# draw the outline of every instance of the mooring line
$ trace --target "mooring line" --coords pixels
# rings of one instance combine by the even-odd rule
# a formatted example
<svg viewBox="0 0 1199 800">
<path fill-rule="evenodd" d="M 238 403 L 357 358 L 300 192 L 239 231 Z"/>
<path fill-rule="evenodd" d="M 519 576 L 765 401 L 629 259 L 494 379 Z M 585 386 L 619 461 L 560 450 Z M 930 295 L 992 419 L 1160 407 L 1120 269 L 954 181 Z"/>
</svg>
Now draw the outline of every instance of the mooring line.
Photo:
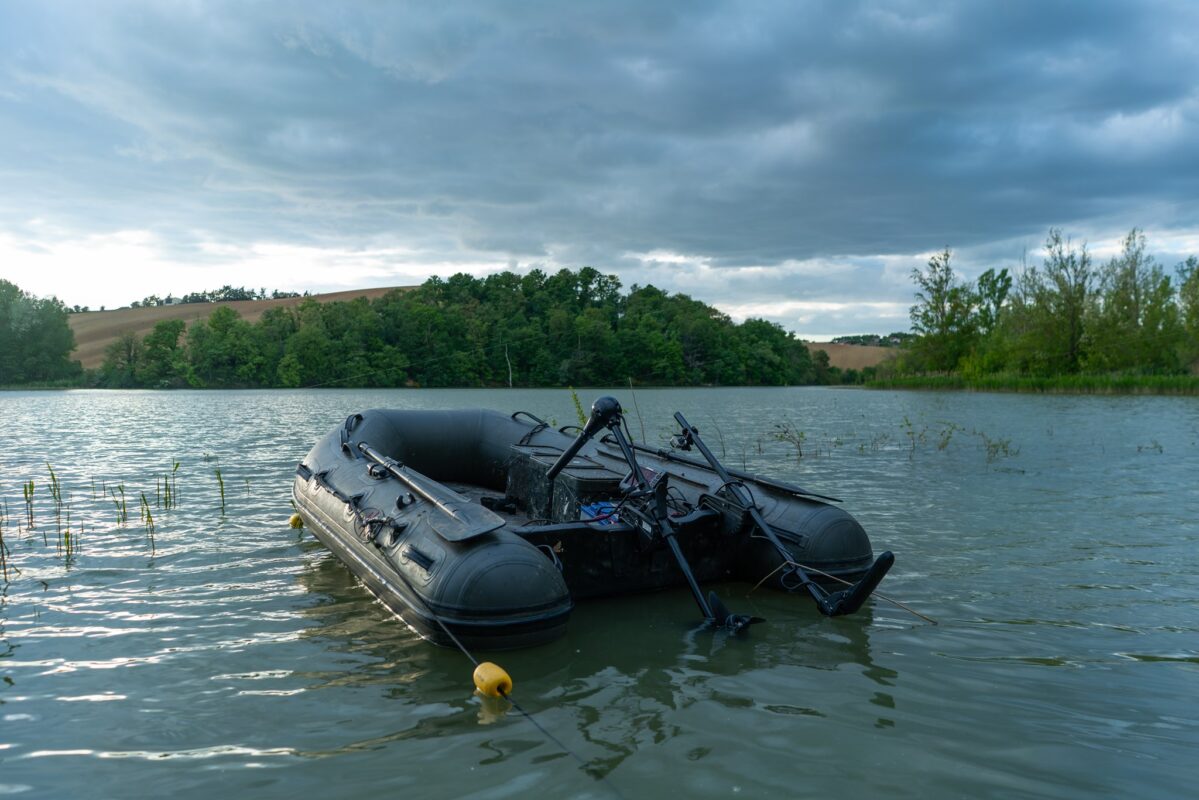
<svg viewBox="0 0 1199 800">
<path fill-rule="evenodd" d="M 559 747 L 575 759 L 586 774 L 602 783 L 617 797 L 623 800 L 624 796 L 620 791 L 605 775 L 597 774 L 581 756 L 542 725 L 500 686 L 496 688 L 497 693 L 506 700 L 553 744 Z M 480 663 L 425 600 L 415 589 L 405 576 L 397 570 L 396 574 L 403 582 L 459 650 L 478 668 Z"/>
</svg>

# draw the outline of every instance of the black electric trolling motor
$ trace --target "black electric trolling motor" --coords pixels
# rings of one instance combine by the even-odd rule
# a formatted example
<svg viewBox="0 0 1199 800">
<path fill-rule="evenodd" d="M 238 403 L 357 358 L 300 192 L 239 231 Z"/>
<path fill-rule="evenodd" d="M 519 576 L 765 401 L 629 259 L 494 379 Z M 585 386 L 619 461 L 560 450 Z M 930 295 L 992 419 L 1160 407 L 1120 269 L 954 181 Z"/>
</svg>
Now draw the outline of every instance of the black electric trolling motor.
<svg viewBox="0 0 1199 800">
<path fill-rule="evenodd" d="M 661 537 L 668 545 L 706 621 L 738 633 L 763 619 L 753 616 L 732 614 L 713 591 L 704 596 L 677 540 L 678 527 L 670 517 L 667 499 L 667 474 L 661 474 L 651 485 L 638 465 L 633 448 L 622 430 L 623 412 L 619 402 L 611 396 L 602 396 L 593 402 L 590 416 L 580 434 L 547 471 L 547 480 L 552 482 L 566 465 L 576 456 L 581 448 L 603 428 L 608 428 L 615 439 L 630 469 L 631 486 L 626 489 L 626 499 L 640 502 L 627 506 L 627 512 L 636 518 L 640 527 L 652 537 Z"/>
</svg>

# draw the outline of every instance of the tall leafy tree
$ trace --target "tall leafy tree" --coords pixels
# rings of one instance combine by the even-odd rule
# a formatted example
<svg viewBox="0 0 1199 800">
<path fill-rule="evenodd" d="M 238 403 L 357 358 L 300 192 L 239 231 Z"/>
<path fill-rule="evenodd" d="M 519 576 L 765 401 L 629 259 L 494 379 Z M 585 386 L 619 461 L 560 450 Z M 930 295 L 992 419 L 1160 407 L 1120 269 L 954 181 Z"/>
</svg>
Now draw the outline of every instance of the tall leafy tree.
<svg viewBox="0 0 1199 800">
<path fill-rule="evenodd" d="M 1094 278 L 1091 258 L 1084 244 L 1075 249 L 1069 241 L 1063 238 L 1060 229 L 1051 229 L 1045 246 L 1046 256 L 1043 263 L 1044 279 L 1037 301 L 1040 311 L 1045 316 L 1047 337 L 1045 344 L 1051 370 L 1060 373 L 1077 373 L 1082 362 L 1084 337 L 1084 320 L 1092 294 Z"/>
<path fill-rule="evenodd" d="M 1179 280 L 1178 295 L 1182 332 L 1180 344 L 1180 355 L 1183 367 L 1199 374 L 1199 257 L 1191 256 L 1177 266 L 1176 270 Z"/>
<path fill-rule="evenodd" d="M 1146 251 L 1146 239 L 1141 231 L 1134 229 L 1124 238 L 1121 255 L 1112 258 L 1099 272 L 1097 296 L 1087 320 L 1088 349 L 1086 367 L 1099 370 L 1119 370 L 1136 369 L 1154 371 L 1173 370 L 1177 365 L 1178 347 L 1182 334 L 1170 279 Z"/>
<path fill-rule="evenodd" d="M 0 280 L 0 384 L 17 384 L 29 382 L 55 381 L 75 377 L 81 372 L 78 362 L 71 361 L 69 357 L 75 346 L 75 339 L 67 319 L 67 309 L 57 298 L 39 298 L 21 290 L 17 285 L 5 280 Z"/>
<path fill-rule="evenodd" d="M 180 387 L 188 384 L 189 366 L 187 355 L 183 342 L 186 325 L 183 320 L 162 320 L 143 338 L 139 363 L 136 364 L 135 377 L 138 384 L 157 388 Z"/>
<path fill-rule="evenodd" d="M 141 339 L 132 331 L 124 331 L 106 347 L 104 360 L 100 370 L 101 384 L 108 388 L 128 388 L 139 386 L 139 374 L 142 370 L 144 348 Z"/>
<path fill-rule="evenodd" d="M 913 345 L 913 354 L 920 368 L 932 371 L 952 371 L 970 350 L 976 333 L 973 315 L 976 296 L 955 274 L 951 264 L 951 251 L 946 249 L 930 258 L 925 270 L 913 269 L 911 277 L 918 287 L 916 294 L 917 303 L 910 308 L 911 328 L 920 336 Z"/>
</svg>

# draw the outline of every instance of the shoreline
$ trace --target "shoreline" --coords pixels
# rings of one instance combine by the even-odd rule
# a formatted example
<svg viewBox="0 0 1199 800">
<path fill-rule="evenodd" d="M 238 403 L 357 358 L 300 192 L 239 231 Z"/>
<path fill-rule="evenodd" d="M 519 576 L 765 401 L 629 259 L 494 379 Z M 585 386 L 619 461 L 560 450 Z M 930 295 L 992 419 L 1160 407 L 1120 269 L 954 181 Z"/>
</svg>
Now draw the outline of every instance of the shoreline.
<svg viewBox="0 0 1199 800">
<path fill-rule="evenodd" d="M 1031 394 L 1199 396 L 1199 375 L 1130 376 L 1126 375 L 1080 374 L 1049 377 L 1002 375 L 971 379 L 955 375 L 933 376 L 906 376 L 870 381 L 864 385 L 870 389 L 956 391 Z"/>
</svg>

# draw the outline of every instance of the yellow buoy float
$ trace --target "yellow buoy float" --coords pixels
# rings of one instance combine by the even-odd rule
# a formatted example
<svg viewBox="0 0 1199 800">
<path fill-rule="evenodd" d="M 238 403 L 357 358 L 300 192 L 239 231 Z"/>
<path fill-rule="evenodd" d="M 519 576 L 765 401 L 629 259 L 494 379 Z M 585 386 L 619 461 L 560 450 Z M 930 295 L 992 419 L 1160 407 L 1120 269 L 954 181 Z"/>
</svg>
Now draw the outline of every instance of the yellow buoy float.
<svg viewBox="0 0 1199 800">
<path fill-rule="evenodd" d="M 478 691 L 482 694 L 489 697 L 497 697 L 506 696 L 512 691 L 513 685 L 512 680 L 503 668 L 491 662 L 483 662 L 478 664 L 473 674 L 473 680 Z"/>
<path fill-rule="evenodd" d="M 304 525 L 303 519 L 299 513 L 293 513 L 288 520 L 289 526 L 294 529 L 302 528 Z"/>
</svg>

